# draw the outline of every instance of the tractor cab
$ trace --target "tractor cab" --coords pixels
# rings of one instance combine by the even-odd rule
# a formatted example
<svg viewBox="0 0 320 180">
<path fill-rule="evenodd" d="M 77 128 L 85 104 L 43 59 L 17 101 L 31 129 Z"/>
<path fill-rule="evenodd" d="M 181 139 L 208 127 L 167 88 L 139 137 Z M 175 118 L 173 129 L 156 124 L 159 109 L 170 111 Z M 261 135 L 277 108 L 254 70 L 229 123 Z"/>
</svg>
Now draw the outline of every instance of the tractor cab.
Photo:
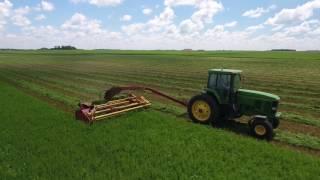
<svg viewBox="0 0 320 180">
<path fill-rule="evenodd" d="M 273 133 L 273 129 L 278 127 L 281 113 L 278 112 L 278 105 L 280 100 L 279 96 L 270 93 L 252 90 L 242 89 L 240 88 L 241 84 L 241 70 L 223 69 L 210 69 L 208 72 L 209 76 L 207 86 L 202 93 L 191 98 L 188 104 L 188 111 L 189 115 L 194 122 L 206 124 L 210 123 L 214 125 L 216 123 L 234 119 L 244 115 L 250 117 L 249 126 L 252 133 L 256 136 L 260 138 L 272 139 Z"/>
<path fill-rule="evenodd" d="M 241 70 L 221 69 L 210 69 L 209 71 L 209 75 L 208 82 L 206 90 L 207 91 L 214 94 L 220 104 L 234 104 L 235 102 L 236 97 L 236 92 L 240 89 L 241 83 L 241 75 L 242 71 Z"/>
</svg>

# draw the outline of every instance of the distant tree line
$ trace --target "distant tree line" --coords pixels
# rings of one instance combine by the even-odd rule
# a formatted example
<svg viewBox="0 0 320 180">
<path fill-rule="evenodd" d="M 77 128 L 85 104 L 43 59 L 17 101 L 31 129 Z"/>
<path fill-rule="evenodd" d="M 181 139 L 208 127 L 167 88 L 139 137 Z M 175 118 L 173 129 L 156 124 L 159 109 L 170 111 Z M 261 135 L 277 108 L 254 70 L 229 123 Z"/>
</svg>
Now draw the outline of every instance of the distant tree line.
<svg viewBox="0 0 320 180">
<path fill-rule="evenodd" d="M 294 49 L 273 49 L 270 51 L 297 51 Z"/>
<path fill-rule="evenodd" d="M 76 50 L 77 48 L 73 46 L 68 45 L 66 46 L 62 46 L 64 45 L 60 46 L 55 46 L 52 48 L 42 48 L 39 50 Z"/>
</svg>

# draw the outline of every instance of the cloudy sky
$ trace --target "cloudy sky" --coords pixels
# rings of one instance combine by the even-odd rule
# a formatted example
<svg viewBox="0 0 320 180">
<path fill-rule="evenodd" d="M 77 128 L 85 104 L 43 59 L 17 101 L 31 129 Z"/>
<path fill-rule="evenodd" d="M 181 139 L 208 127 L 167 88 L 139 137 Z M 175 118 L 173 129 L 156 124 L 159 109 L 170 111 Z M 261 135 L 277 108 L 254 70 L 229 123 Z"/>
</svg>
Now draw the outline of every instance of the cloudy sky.
<svg viewBox="0 0 320 180">
<path fill-rule="evenodd" d="M 102 48 L 109 49 L 183 49 L 187 48 L 198 49 L 224 50 L 228 49 L 237 50 L 265 50 L 275 48 L 291 48 L 300 50 L 315 49 L 320 49 L 320 0 L 254 0 L 246 1 L 224 0 L 59 0 L 0 0 L 0 48 L 31 48 L 52 47 L 56 45 L 73 45 L 79 48 L 92 49 Z"/>
</svg>

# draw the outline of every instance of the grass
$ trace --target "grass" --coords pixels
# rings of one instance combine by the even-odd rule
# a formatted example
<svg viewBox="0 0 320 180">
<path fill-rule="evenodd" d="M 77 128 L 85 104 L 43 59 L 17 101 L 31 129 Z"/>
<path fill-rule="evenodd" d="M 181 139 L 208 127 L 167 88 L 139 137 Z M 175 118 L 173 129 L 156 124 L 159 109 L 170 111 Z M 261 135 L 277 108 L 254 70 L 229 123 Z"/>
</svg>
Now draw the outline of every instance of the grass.
<svg viewBox="0 0 320 180">
<path fill-rule="evenodd" d="M 306 134 L 296 134 L 285 131 L 278 131 L 277 134 L 276 139 L 280 141 L 286 142 L 290 144 L 298 146 L 307 147 L 313 149 L 320 150 L 320 139 Z"/>
<path fill-rule="evenodd" d="M 165 114 L 152 110 L 134 112 L 115 118 L 96 123 L 90 126 L 74 120 L 71 115 L 58 110 L 39 100 L 25 94 L 5 83 L 0 82 L 0 106 L 6 109 L 0 113 L 1 122 L 0 141 L 0 178 L 5 179 L 213 179 L 230 178 L 243 179 L 292 179 L 318 179 L 320 175 L 318 168 L 320 164 L 320 160 L 307 155 L 278 148 L 271 144 L 240 136 L 224 131 L 210 128 L 206 126 L 195 125 L 171 115 Z"/>
<path fill-rule="evenodd" d="M 287 113 L 283 113 L 282 118 L 289 121 L 300 123 L 313 126 L 320 127 L 320 122 L 319 120 L 311 119 L 313 118 L 304 117 L 299 115 Z"/>
<path fill-rule="evenodd" d="M 308 133 L 308 128 L 302 125 L 306 124 L 319 129 L 320 115 L 319 97 L 320 93 L 320 60 L 320 52 L 273 52 L 219 51 L 197 52 L 169 51 L 129 51 L 107 50 L 85 51 L 78 50 L 76 51 L 0 51 L 0 79 L 15 84 L 21 88 L 26 88 L 38 94 L 67 105 L 74 108 L 79 101 L 91 101 L 99 98 L 104 90 L 112 86 L 119 85 L 138 84 L 152 87 L 184 100 L 188 99 L 201 91 L 206 84 L 207 78 L 207 69 L 212 68 L 227 68 L 242 69 L 244 77 L 243 84 L 244 88 L 264 91 L 276 94 L 281 97 L 280 111 L 284 112 L 284 121 L 289 121 L 297 127 L 293 134 L 301 127 L 300 134 Z M 164 107 L 158 104 L 158 99 L 151 98 L 155 109 L 174 114 L 176 107 L 168 105 Z M 312 144 L 311 139 L 307 137 L 304 144 Z M 313 133 L 314 138 L 320 139 L 320 133 Z M 282 126 L 280 130 L 290 131 L 290 129 Z M 289 139 L 281 138 L 287 143 L 292 144 Z M 185 110 L 179 109 L 180 113 Z"/>
</svg>

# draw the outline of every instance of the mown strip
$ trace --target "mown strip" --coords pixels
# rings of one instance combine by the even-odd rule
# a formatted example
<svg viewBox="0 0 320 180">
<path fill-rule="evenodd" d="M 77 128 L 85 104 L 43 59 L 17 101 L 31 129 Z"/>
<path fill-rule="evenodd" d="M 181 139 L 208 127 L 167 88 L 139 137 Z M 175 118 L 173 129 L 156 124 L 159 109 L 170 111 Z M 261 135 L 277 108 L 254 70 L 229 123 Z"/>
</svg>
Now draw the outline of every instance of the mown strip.
<svg viewBox="0 0 320 180">
<path fill-rule="evenodd" d="M 320 120 L 315 119 L 299 115 L 291 113 L 286 112 L 282 114 L 282 118 L 285 120 L 293 122 L 300 123 L 313 126 L 320 127 Z"/>
<path fill-rule="evenodd" d="M 274 138 L 277 140 L 291 144 L 297 146 L 307 147 L 313 149 L 320 150 L 320 139 L 316 137 L 311 136 L 306 134 L 294 133 L 292 133 L 288 131 L 277 131 L 277 136 Z"/>
</svg>

